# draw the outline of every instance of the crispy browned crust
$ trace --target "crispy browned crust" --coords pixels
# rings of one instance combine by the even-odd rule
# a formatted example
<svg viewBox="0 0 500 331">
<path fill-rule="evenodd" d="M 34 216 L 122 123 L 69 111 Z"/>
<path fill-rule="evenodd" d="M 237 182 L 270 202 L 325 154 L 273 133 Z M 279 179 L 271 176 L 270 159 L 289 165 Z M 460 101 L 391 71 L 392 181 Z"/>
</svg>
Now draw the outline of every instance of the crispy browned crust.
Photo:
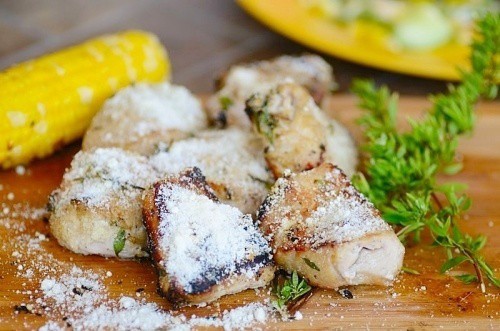
<svg viewBox="0 0 500 331">
<path fill-rule="evenodd" d="M 242 274 L 230 277 L 227 277 L 217 284 L 212 286 L 206 291 L 194 294 L 187 293 L 183 291 L 177 286 L 170 286 L 168 292 L 164 292 L 165 282 L 169 280 L 166 276 L 160 279 L 160 289 L 169 301 L 177 307 L 188 305 L 205 303 L 213 301 L 224 295 L 233 294 L 249 289 L 261 287 L 266 285 L 274 278 L 275 268 L 272 264 L 269 264 L 257 271 L 254 279 L 250 280 L 247 276 Z"/>
<path fill-rule="evenodd" d="M 305 234 L 305 227 L 300 223 L 295 224 L 287 231 L 286 238 L 277 238 L 271 235 L 276 233 L 281 224 L 283 216 L 280 213 L 280 207 L 287 206 L 289 210 L 285 216 L 291 218 L 290 216 L 296 215 L 301 219 L 307 219 L 318 207 L 318 197 L 325 195 L 324 185 L 354 197 L 359 203 L 366 203 L 366 198 L 356 191 L 347 189 L 352 185 L 345 174 L 337 167 L 329 163 L 324 163 L 318 167 L 308 171 L 305 171 L 291 178 L 285 178 L 280 181 L 280 190 L 271 192 L 266 198 L 259 209 L 257 217 L 260 229 L 264 232 L 265 236 L 272 238 L 270 243 L 273 248 L 278 251 L 287 251 L 292 250 L 299 251 L 303 251 L 311 249 L 311 244 Z M 333 180 L 326 181 L 325 177 L 327 173 L 331 172 L 335 169 L 339 171 L 339 175 Z M 332 247 L 341 243 L 333 242 L 320 244 L 313 247 L 316 249 L 326 246 Z M 283 239 L 282 244 L 277 247 L 276 242 L 277 239 Z M 373 212 L 379 216 L 379 211 L 374 208 Z"/>
<path fill-rule="evenodd" d="M 273 278 L 274 270 L 271 258 L 267 255 L 258 256 L 252 261 L 247 261 L 239 267 L 243 268 L 251 264 L 263 263 L 265 266 L 258 271 L 254 279 L 250 279 L 245 275 L 226 275 L 216 283 L 204 283 L 196 284 L 194 291 L 191 293 L 186 292 L 183 288 L 174 281 L 169 278 L 161 263 L 165 258 L 159 246 L 160 239 L 159 228 L 160 221 L 159 216 L 159 207 L 156 202 L 156 198 L 162 185 L 174 183 L 208 197 L 214 201 L 219 201 L 211 187 L 207 183 L 199 168 L 194 167 L 186 170 L 177 176 L 168 178 L 154 184 L 144 195 L 143 219 L 148 235 L 148 243 L 151 254 L 159 275 L 159 290 L 170 302 L 176 306 L 181 306 L 189 304 L 198 304 L 215 300 L 221 296 L 227 294 L 236 293 L 249 288 L 254 288 L 266 285 Z"/>
</svg>

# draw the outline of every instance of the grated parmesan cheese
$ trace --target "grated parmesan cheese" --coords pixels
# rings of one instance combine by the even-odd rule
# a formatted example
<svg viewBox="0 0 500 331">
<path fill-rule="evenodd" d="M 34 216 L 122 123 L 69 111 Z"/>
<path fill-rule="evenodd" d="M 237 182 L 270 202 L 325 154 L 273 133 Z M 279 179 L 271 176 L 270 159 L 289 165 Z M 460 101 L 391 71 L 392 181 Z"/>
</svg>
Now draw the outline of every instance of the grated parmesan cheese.
<svg viewBox="0 0 500 331">
<path fill-rule="evenodd" d="M 121 144 L 137 141 L 151 133 L 172 130 L 176 130 L 188 132 L 197 131 L 206 127 L 207 123 L 206 116 L 198 99 L 185 88 L 168 83 L 154 84 L 141 83 L 121 90 L 113 97 L 105 102 L 101 110 L 94 118 L 88 134 L 92 134 L 94 127 L 108 127 L 101 132 L 113 133 L 106 139 Z"/>
<path fill-rule="evenodd" d="M 0 217 L 0 226 L 9 230 L 9 240 L 0 240 L 0 249 L 11 253 L 12 261 L 0 261 L 2 272 L 9 273 L 11 269 L 18 278 L 27 279 L 16 292 L 25 295 L 27 302 L 15 304 L 26 308 L 29 312 L 43 316 L 48 321 L 38 330 L 45 331 L 67 330 L 69 324 L 73 330 L 100 330 L 104 329 L 123 330 L 190 330 L 197 327 L 218 327 L 226 330 L 241 329 L 252 327 L 259 323 L 264 323 L 272 317 L 272 309 L 267 301 L 252 303 L 206 317 L 193 316 L 189 318 L 174 311 L 164 311 L 154 303 L 149 303 L 144 299 L 140 301 L 121 294 L 117 299 L 111 299 L 107 288 L 102 282 L 109 274 L 104 271 L 97 272 L 77 266 L 73 262 L 58 259 L 45 249 L 45 245 L 50 239 L 42 233 L 30 231 L 30 228 L 40 223 L 45 210 L 18 203 L 9 205 L 10 214 Z M 33 329 L 32 325 L 26 323 L 22 326 L 27 329 Z M 21 271 L 17 270 L 19 265 L 23 266 Z M 0 206 L 7 207 L 2 201 Z M 2 318 L 0 322 L 7 321 Z M 27 291 L 24 287 L 31 288 Z"/>
<path fill-rule="evenodd" d="M 89 151 L 83 151 L 76 154 L 71 164 L 71 168 L 65 173 L 61 187 L 52 193 L 50 200 L 50 205 L 53 211 L 49 220 L 52 234 L 57 238 L 59 244 L 77 253 L 84 254 L 98 254 L 104 256 L 117 256 L 127 258 L 147 255 L 146 248 L 146 233 L 142 221 L 142 192 L 157 179 L 156 173 L 148 163 L 147 158 L 116 148 L 100 148 Z M 118 252 L 114 247 L 114 241 L 121 232 L 123 237 L 123 246 Z"/>
<path fill-rule="evenodd" d="M 369 233 L 374 233 L 391 230 L 390 226 L 381 218 L 379 213 L 369 201 L 351 185 L 344 173 L 338 167 L 334 167 L 323 174 L 321 168 L 298 174 L 292 174 L 285 178 L 281 178 L 277 180 L 272 192 L 268 197 L 260 213 L 264 215 L 270 211 L 274 212 L 272 217 L 277 224 L 270 235 L 280 242 L 289 240 L 288 232 L 299 233 L 302 235 L 286 245 L 295 245 L 299 242 L 303 243 L 312 248 L 318 248 L 326 244 L 347 242 L 360 238 Z M 300 200 L 309 198 L 305 194 L 313 194 L 312 201 Z M 304 209 L 303 204 L 310 204 L 315 207 Z M 325 170 L 329 165 L 322 165 Z"/>
<path fill-rule="evenodd" d="M 251 279 L 270 259 L 270 249 L 266 241 L 254 226 L 250 215 L 244 215 L 236 208 L 216 202 L 207 197 L 175 184 L 167 183 L 160 187 L 155 203 L 159 211 L 160 250 L 164 252 L 165 260 L 160 262 L 173 282 L 180 286 L 188 293 L 197 293 L 197 284 L 216 283 L 222 278 L 229 277 L 236 274 L 242 274 Z M 265 256 L 263 262 L 249 262 L 260 256 Z"/>
<path fill-rule="evenodd" d="M 266 182 L 271 181 L 271 177 L 267 169 L 260 142 L 252 134 L 234 129 L 231 130 L 205 131 L 190 139 L 174 142 L 167 151 L 161 152 L 151 157 L 150 161 L 153 167 L 164 176 L 171 174 L 176 174 L 188 167 L 199 167 L 210 183 L 221 187 L 221 192 L 217 192 L 220 199 L 225 202 L 240 209 L 243 213 L 254 213 L 267 194 Z"/>
<path fill-rule="evenodd" d="M 156 178 L 156 174 L 149 165 L 147 158 L 115 148 L 99 148 L 89 152 L 81 151 L 75 155 L 70 168 L 64 175 L 60 190 L 57 194 L 58 198 L 55 202 L 55 209 L 71 203 L 75 200 L 84 202 L 88 207 L 104 207 L 109 206 L 111 202 L 120 204 L 124 206 L 129 206 L 131 202 L 141 196 L 143 189 L 148 187 Z"/>
<path fill-rule="evenodd" d="M 36 300 L 37 309 L 50 303 L 53 308 L 44 311 L 51 316 L 64 316 L 64 322 L 60 319 L 50 320 L 38 330 L 42 331 L 63 330 L 68 324 L 75 330 L 98 330 L 102 329 L 123 330 L 190 330 L 196 327 L 221 327 L 225 330 L 242 329 L 258 323 L 265 323 L 271 315 L 272 309 L 268 303 L 252 303 L 223 312 L 220 316 L 200 317 L 194 315 L 189 319 L 185 315 L 163 310 L 154 303 L 149 303 L 143 300 L 139 301 L 129 296 L 122 296 L 118 299 L 109 299 L 107 291 L 96 274 L 75 267 L 68 273 L 63 275 L 57 280 L 50 278 L 45 278 L 41 283 L 42 297 Z"/>
</svg>

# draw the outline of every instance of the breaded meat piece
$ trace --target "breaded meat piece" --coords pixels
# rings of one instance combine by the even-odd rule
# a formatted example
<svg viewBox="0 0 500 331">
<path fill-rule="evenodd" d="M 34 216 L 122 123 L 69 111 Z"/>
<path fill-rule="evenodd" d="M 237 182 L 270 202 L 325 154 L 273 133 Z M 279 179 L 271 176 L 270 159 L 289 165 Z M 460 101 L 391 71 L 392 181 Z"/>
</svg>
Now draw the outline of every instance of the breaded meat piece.
<svg viewBox="0 0 500 331">
<path fill-rule="evenodd" d="M 268 61 L 261 61 L 248 64 L 233 65 L 220 80 L 219 89 L 207 102 L 207 110 L 210 121 L 220 127 L 236 126 L 250 130 L 251 124 L 244 112 L 245 102 L 250 96 L 256 93 L 265 93 L 270 89 L 283 82 L 293 82 L 305 87 L 319 104 L 324 96 L 335 86 L 332 67 L 320 57 L 315 55 L 304 55 L 300 56 L 281 56 Z"/>
<path fill-rule="evenodd" d="M 254 225 L 250 215 L 245 215 L 235 208 L 220 202 L 198 168 L 190 168 L 179 174 L 158 182 L 145 194 L 143 213 L 149 239 L 150 250 L 159 273 L 159 288 L 174 305 L 199 304 L 214 301 L 222 296 L 239 292 L 248 289 L 262 287 L 269 283 L 275 275 L 270 248 L 260 232 Z"/>
<path fill-rule="evenodd" d="M 351 177 L 355 173 L 358 162 L 358 154 L 356 145 L 348 130 L 340 123 L 326 115 L 314 102 L 312 98 L 306 90 L 300 86 L 292 83 L 281 84 L 264 94 L 255 94 L 247 100 L 245 110 L 252 122 L 255 131 L 261 136 L 265 147 L 264 151 L 266 160 L 276 178 L 280 177 L 284 170 L 288 169 L 294 172 L 311 169 L 323 162 L 329 162 L 335 164 Z"/>
<path fill-rule="evenodd" d="M 267 194 L 268 188 L 273 182 L 272 177 L 267 169 L 263 154 L 263 148 L 259 138 L 251 133 L 237 129 L 226 129 L 201 132 L 194 137 L 173 143 L 165 150 L 151 157 L 150 161 L 156 170 L 164 176 L 178 173 L 186 168 L 195 166 L 201 169 L 206 177 L 207 181 L 221 201 L 238 208 L 244 213 L 256 214 L 255 213 Z"/>
<path fill-rule="evenodd" d="M 176 140 L 183 139 L 207 126 L 207 118 L 198 99 L 185 88 L 166 83 L 152 84 L 141 83 L 121 90 L 113 97 L 105 102 L 102 108 L 94 117 L 89 128 L 84 137 L 82 146 L 84 150 L 100 147 L 117 147 L 144 155 L 149 155 Z"/>
<path fill-rule="evenodd" d="M 390 226 L 382 219 L 378 210 L 361 194 L 353 187 L 344 173 L 333 165 L 325 163 L 317 168 L 278 179 L 270 194 L 261 207 L 258 216 L 259 225 L 273 249 L 275 262 L 281 267 L 289 271 L 295 270 L 312 285 L 324 288 L 337 288 L 341 286 L 365 284 L 388 285 L 392 282 L 401 269 L 405 249 Z"/>
<path fill-rule="evenodd" d="M 252 122 L 255 130 L 262 138 L 264 145 L 264 152 L 267 163 L 276 178 L 280 177 L 286 169 L 296 172 L 311 169 L 322 163 L 327 141 L 326 130 L 317 118 L 314 113 L 320 110 L 306 89 L 299 85 L 292 83 L 279 85 L 265 94 L 256 94 L 247 100 L 245 110 Z"/>
<path fill-rule="evenodd" d="M 59 188 L 52 194 L 49 205 L 52 212 L 49 220 L 51 232 L 61 245 L 76 253 L 85 254 L 95 254 L 105 256 L 117 256 L 123 258 L 146 256 L 147 238 L 142 221 L 142 197 L 143 191 L 158 179 L 155 171 L 149 164 L 145 157 L 115 148 L 99 148 L 91 151 L 81 151 L 75 155 L 70 168 L 64 175 L 63 180 Z"/>
</svg>

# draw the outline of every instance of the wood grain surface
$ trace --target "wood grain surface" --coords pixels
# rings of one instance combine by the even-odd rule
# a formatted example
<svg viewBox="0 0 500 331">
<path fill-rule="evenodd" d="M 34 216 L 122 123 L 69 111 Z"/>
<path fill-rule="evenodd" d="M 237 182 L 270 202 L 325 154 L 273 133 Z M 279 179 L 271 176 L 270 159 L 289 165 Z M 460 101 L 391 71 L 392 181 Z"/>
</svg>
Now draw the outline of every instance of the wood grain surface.
<svg viewBox="0 0 500 331">
<path fill-rule="evenodd" d="M 386 329 L 391 328 L 407 330 L 452 329 L 500 329 L 500 290 L 491 286 L 487 287 L 488 295 L 483 295 L 477 285 L 464 285 L 448 275 L 439 275 L 438 270 L 443 260 L 442 250 L 430 246 L 429 238 L 425 238 L 419 246 L 406 248 L 405 265 L 421 272 L 421 275 L 400 275 L 392 288 L 364 286 L 350 288 L 355 299 L 344 299 L 337 292 L 319 290 L 301 309 L 304 319 L 290 322 L 270 321 L 265 325 L 256 325 L 267 329 Z M 155 302 L 165 309 L 171 309 L 170 305 L 156 291 L 156 278 L 154 269 L 149 261 L 125 261 L 94 256 L 80 256 L 60 247 L 50 235 L 47 223 L 41 219 L 27 220 L 20 216 L 12 217 L 12 210 L 26 207 L 41 208 L 46 204 L 49 193 L 59 185 L 63 172 L 79 148 L 77 143 L 44 160 L 38 161 L 27 167 L 28 172 L 21 176 L 12 171 L 0 172 L 0 259 L 0 330 L 36 329 L 47 321 L 46 313 L 32 314 L 14 311 L 16 305 L 33 303 L 41 294 L 39 290 L 43 272 L 36 272 L 31 280 L 20 276 L 19 264 L 27 266 L 36 262 L 14 258 L 13 254 L 19 246 L 19 241 L 42 234 L 49 238 L 41 243 L 42 249 L 52 254 L 55 260 L 69 266 L 73 264 L 105 275 L 108 270 L 112 272 L 103 281 L 112 299 L 124 295 L 145 298 L 151 302 Z M 465 166 L 463 172 L 446 180 L 460 181 L 469 185 L 468 192 L 472 197 L 473 205 L 462 225 L 463 229 L 473 234 L 486 234 L 489 240 L 483 254 L 498 272 L 500 263 L 500 103 L 482 103 L 478 110 L 477 128 L 473 136 L 461 142 L 460 151 Z M 267 297 L 266 293 L 257 294 L 252 290 L 226 297 L 205 308 L 186 308 L 179 310 L 187 316 L 194 314 L 205 316 Z M 353 128 L 354 135 L 359 141 L 360 133 L 353 121 L 359 116 L 353 96 L 347 95 L 337 95 L 328 100 L 327 108 L 332 115 Z M 426 100 L 416 97 L 408 97 L 401 100 L 402 115 L 420 116 L 429 104 Z M 137 289 L 145 289 L 137 294 Z"/>
</svg>

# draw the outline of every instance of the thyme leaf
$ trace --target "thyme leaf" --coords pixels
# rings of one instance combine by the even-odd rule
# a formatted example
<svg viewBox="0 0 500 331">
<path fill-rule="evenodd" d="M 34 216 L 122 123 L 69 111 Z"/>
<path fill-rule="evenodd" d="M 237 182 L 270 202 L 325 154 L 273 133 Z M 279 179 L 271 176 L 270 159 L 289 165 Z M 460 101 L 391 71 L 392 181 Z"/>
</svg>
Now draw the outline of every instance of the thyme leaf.
<svg viewBox="0 0 500 331">
<path fill-rule="evenodd" d="M 420 272 L 414 269 L 407 267 L 404 266 L 400 269 L 404 272 L 408 274 L 419 275 L 420 275 Z"/>
<path fill-rule="evenodd" d="M 320 271 L 319 267 L 313 262 L 307 258 L 303 258 L 303 260 L 306 264 L 309 267 L 317 271 Z"/>
<path fill-rule="evenodd" d="M 284 316 L 286 316 L 288 312 L 288 306 L 292 305 L 302 297 L 312 290 L 311 286 L 307 283 L 305 279 L 301 278 L 296 271 L 292 271 L 294 272 L 288 277 L 280 284 L 278 278 L 277 284 L 273 288 L 273 294 L 278 298 L 271 303 L 277 311 Z"/>
<path fill-rule="evenodd" d="M 354 185 L 363 193 L 382 211 L 384 219 L 398 228 L 398 236 L 402 242 L 419 241 L 423 229 L 429 229 L 435 245 L 444 247 L 448 257 L 441 268 L 441 272 L 445 272 L 463 263 L 470 263 L 474 268 L 476 274 L 456 277 L 467 283 L 478 281 L 485 293 L 485 277 L 496 286 L 500 286 L 500 282 L 479 252 L 487 241 L 484 236 L 473 237 L 461 231 L 457 222 L 471 205 L 471 200 L 465 193 L 456 193 L 464 188 L 454 184 L 437 185 L 437 174 L 454 174 L 462 170 L 462 164 L 456 160 L 458 138 L 473 131 L 475 119 L 474 108 L 481 97 L 493 98 L 497 95 L 500 78 L 500 13 L 487 13 L 476 24 L 477 36 L 472 45 L 470 72 L 462 71 L 462 83 L 456 86 L 450 86 L 447 93 L 429 97 L 433 104 L 423 121 L 409 120 L 410 131 L 400 132 L 396 129 L 396 117 L 398 109 L 398 96 L 386 87 L 377 88 L 372 81 L 360 80 L 354 81 L 353 92 L 359 97 L 359 105 L 365 113 L 358 123 L 363 127 L 366 141 L 364 148 L 367 155 L 364 174 L 359 173 L 353 179 Z"/>
<path fill-rule="evenodd" d="M 273 187 L 274 183 L 275 182 L 269 181 L 267 181 L 258 177 L 251 175 L 248 176 L 253 180 L 258 182 L 264 184 L 267 190 L 269 190 Z"/>
<path fill-rule="evenodd" d="M 258 111 L 254 116 L 254 121 L 256 128 L 258 132 L 263 134 L 270 143 L 272 145 L 274 142 L 274 129 L 276 128 L 277 122 L 275 118 L 271 115 L 265 107 L 263 109 Z"/>
<path fill-rule="evenodd" d="M 228 111 L 229 109 L 233 104 L 233 100 L 230 98 L 226 96 L 220 96 L 219 98 L 219 102 L 223 111 Z"/>
<path fill-rule="evenodd" d="M 120 229 L 117 234 L 114 240 L 113 245 L 114 251 L 116 256 L 118 256 L 120 252 L 124 249 L 126 237 L 126 233 L 124 229 Z"/>
</svg>

